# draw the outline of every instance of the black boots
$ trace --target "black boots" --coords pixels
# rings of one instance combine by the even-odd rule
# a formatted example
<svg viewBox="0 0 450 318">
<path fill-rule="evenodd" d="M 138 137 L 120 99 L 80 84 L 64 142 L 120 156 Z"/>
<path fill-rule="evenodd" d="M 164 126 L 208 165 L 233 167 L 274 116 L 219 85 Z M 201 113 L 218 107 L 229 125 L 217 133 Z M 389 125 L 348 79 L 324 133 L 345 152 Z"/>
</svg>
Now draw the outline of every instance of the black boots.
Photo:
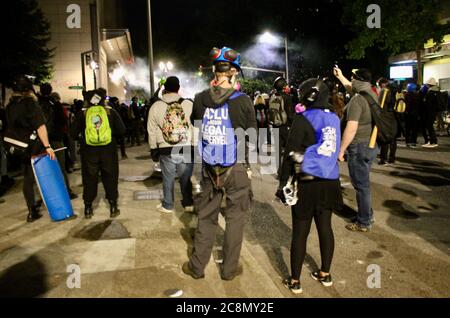
<svg viewBox="0 0 450 318">
<path fill-rule="evenodd" d="M 114 218 L 120 215 L 120 210 L 119 210 L 117 205 L 117 201 L 109 201 L 110 207 L 110 217 L 113 218 Z M 91 219 L 94 214 L 93 215 L 93 210 L 92 203 L 85 203 L 85 211 L 84 211 L 86 220 L 87 219 Z"/>
<path fill-rule="evenodd" d="M 119 210 L 117 205 L 117 201 L 109 201 L 110 207 L 110 217 L 113 218 L 114 218 L 120 215 L 120 210 Z"/>
<path fill-rule="evenodd" d="M 28 210 L 29 212 L 27 218 L 27 222 L 29 222 L 30 223 L 35 221 L 42 217 L 42 215 L 40 214 L 37 206 L 34 206 L 30 207 L 29 205 Z"/>
<path fill-rule="evenodd" d="M 84 210 L 85 218 L 87 219 L 91 219 L 93 215 L 93 212 L 92 203 L 85 203 L 85 212 Z"/>
</svg>

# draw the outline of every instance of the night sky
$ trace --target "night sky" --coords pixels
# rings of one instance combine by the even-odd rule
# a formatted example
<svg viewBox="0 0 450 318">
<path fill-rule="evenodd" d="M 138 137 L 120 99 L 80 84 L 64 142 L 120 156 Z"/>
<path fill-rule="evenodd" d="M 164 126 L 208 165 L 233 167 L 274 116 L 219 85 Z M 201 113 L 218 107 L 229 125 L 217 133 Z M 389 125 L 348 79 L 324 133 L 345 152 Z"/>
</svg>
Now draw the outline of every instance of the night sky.
<svg viewBox="0 0 450 318">
<path fill-rule="evenodd" d="M 283 35 L 287 35 L 290 43 L 289 60 L 291 71 L 296 77 L 323 76 L 329 75 L 335 60 L 343 70 L 364 66 L 371 68 L 376 75 L 383 75 L 387 70 L 386 57 L 376 50 L 369 51 L 366 59 L 362 61 L 347 61 L 344 46 L 352 38 L 352 34 L 341 23 L 341 3 L 337 0 L 299 1 L 273 0 L 248 1 L 242 0 L 212 1 L 199 0 L 191 1 L 170 1 L 152 0 L 152 19 L 155 62 L 164 59 L 171 59 L 183 70 L 196 70 L 201 65 L 209 65 L 208 53 L 213 46 L 229 46 L 242 52 L 254 43 L 257 36 L 267 30 Z M 147 31 L 146 0 L 135 0 L 133 1 L 124 1 L 124 9 L 125 27 L 130 29 L 135 56 L 147 57 Z M 280 56 L 284 55 L 281 47 Z M 269 67 L 271 65 L 255 65 Z M 259 61 L 250 61 L 255 64 Z"/>
</svg>

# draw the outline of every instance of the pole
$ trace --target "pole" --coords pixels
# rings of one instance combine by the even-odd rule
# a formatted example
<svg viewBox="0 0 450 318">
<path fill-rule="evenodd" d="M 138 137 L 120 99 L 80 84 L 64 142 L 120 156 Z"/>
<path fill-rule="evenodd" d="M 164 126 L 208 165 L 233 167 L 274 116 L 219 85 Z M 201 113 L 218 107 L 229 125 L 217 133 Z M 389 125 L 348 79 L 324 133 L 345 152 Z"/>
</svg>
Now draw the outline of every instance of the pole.
<svg viewBox="0 0 450 318">
<path fill-rule="evenodd" d="M 285 59 L 286 67 L 286 80 L 288 84 L 289 82 L 289 74 L 288 57 L 288 40 L 286 35 L 285 37 L 285 55 L 286 61 Z"/>
<path fill-rule="evenodd" d="M 149 66 L 150 86 L 150 91 L 152 97 L 153 95 L 155 90 L 153 89 L 155 88 L 153 68 L 153 50 L 152 33 L 151 12 L 151 0 L 147 0 L 148 12 L 148 43 L 149 53 L 148 51 Z"/>
<path fill-rule="evenodd" d="M 93 75 L 94 85 L 94 89 L 97 89 L 97 84 L 96 71 L 97 70 L 93 69 Z"/>
<path fill-rule="evenodd" d="M 83 53 L 85 52 L 81 53 L 81 64 L 82 78 L 83 90 L 86 90 L 86 84 L 85 67 L 85 53 Z"/>
</svg>

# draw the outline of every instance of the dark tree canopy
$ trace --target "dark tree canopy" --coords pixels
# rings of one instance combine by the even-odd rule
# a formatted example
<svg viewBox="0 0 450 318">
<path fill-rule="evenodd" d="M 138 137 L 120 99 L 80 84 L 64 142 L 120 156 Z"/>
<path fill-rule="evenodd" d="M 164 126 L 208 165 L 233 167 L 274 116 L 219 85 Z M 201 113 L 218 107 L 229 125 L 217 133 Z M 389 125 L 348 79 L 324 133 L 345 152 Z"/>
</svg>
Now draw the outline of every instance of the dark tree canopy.
<svg viewBox="0 0 450 318">
<path fill-rule="evenodd" d="M 13 77 L 18 74 L 27 74 L 35 76 L 37 84 L 50 78 L 52 68 L 50 62 L 53 53 L 53 49 L 46 48 L 50 38 L 50 24 L 39 8 L 36 0 L 15 0 L 13 1 L 6 1 L 2 3 L 1 29 L 4 31 L 2 35 L 2 41 L 4 44 L 0 52 L 0 84 L 9 85 Z"/>
<path fill-rule="evenodd" d="M 364 58 L 369 48 L 377 47 L 391 55 L 397 54 L 403 52 L 416 51 L 418 55 L 419 82 L 422 80 L 421 63 L 420 53 L 426 41 L 433 38 L 435 42 L 440 43 L 444 35 L 450 32 L 450 24 L 439 24 L 439 15 L 444 11 L 444 0 L 415 0 L 411 1 L 401 0 L 380 0 L 376 2 L 381 8 L 381 28 L 369 28 L 367 25 L 367 19 L 370 14 L 366 12 L 368 6 L 375 2 L 372 0 L 357 0 L 347 1 L 341 0 L 344 6 L 343 23 L 350 26 L 351 30 L 355 33 L 355 37 L 347 44 L 348 54 L 348 58 L 359 59 Z"/>
</svg>

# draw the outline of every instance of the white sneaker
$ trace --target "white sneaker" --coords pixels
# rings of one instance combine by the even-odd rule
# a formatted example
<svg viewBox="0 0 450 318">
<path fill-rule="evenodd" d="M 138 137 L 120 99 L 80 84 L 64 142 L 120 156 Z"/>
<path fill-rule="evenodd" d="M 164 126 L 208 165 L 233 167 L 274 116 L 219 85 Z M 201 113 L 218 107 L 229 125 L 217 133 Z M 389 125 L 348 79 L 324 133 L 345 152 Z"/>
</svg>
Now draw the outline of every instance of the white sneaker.
<svg viewBox="0 0 450 318">
<path fill-rule="evenodd" d="M 187 206 L 185 207 L 184 208 L 184 212 L 187 213 L 193 213 L 194 211 L 194 206 Z"/>
<path fill-rule="evenodd" d="M 427 148 L 434 148 L 438 147 L 438 144 L 432 144 L 428 143 L 424 145 L 422 145 L 422 147 Z"/>
<path fill-rule="evenodd" d="M 169 210 L 163 207 L 162 204 L 162 203 L 157 206 L 157 210 L 158 212 L 165 213 L 169 214 L 174 212 L 173 208 L 172 210 Z"/>
</svg>

